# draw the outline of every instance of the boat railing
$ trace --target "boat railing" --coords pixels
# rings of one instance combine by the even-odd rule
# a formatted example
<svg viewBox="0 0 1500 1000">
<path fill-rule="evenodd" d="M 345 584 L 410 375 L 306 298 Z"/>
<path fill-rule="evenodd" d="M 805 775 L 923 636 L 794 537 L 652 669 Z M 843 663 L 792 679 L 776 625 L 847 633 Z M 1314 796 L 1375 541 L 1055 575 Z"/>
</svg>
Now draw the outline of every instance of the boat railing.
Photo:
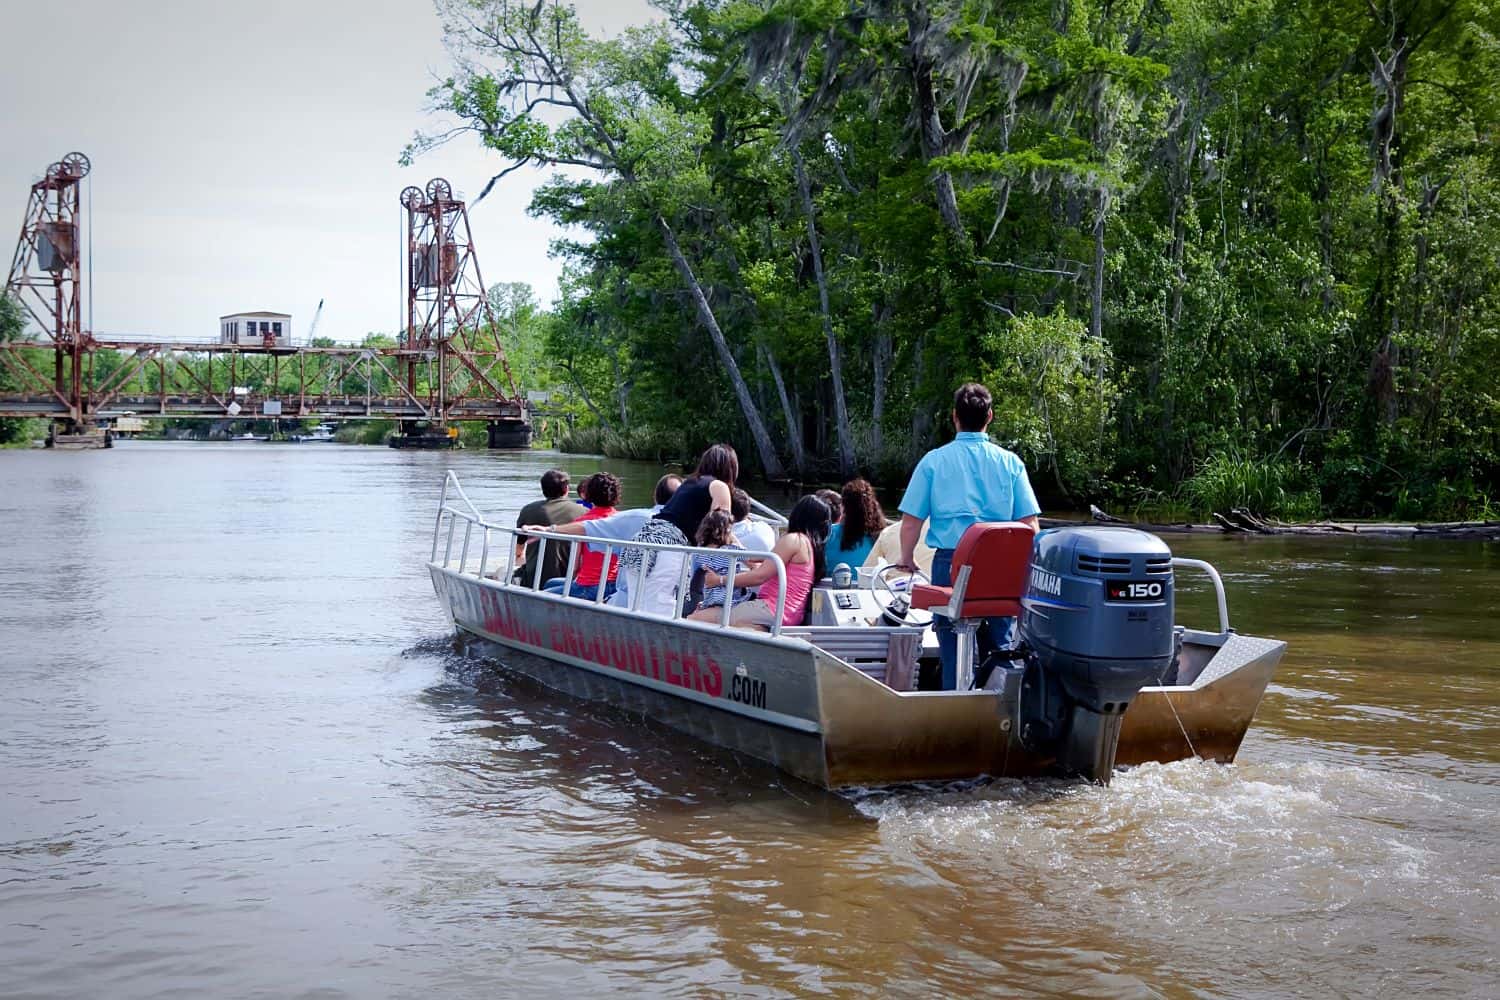
<svg viewBox="0 0 1500 1000">
<path fill-rule="evenodd" d="M 729 560 L 730 570 L 725 582 L 726 600 L 720 611 L 720 625 L 727 627 L 732 612 L 735 577 L 752 562 L 771 561 L 778 585 L 771 635 L 780 635 L 785 609 L 787 571 L 781 557 L 772 552 L 730 548 L 715 548 L 611 539 L 564 533 L 532 527 L 520 528 L 489 522 L 472 503 L 455 474 L 450 470 L 445 477 L 433 537 L 430 561 L 437 563 L 442 549 L 441 565 L 458 573 L 493 580 L 506 587 L 513 586 L 518 544 L 554 542 L 570 546 L 561 598 L 569 601 L 604 606 L 609 575 L 627 550 L 683 554 L 677 589 L 679 595 L 687 593 L 696 555 Z M 571 593 L 581 545 L 602 551 L 600 579 L 592 599 Z M 628 589 L 631 612 L 642 613 L 640 603 L 645 591 L 645 557 L 637 565 Z M 506 539 L 503 567 L 490 564 L 492 539 L 496 534 Z M 537 558 L 528 590 L 540 591 L 544 582 L 541 576 L 544 559 Z M 469 569 L 476 529 L 480 535 L 478 563 L 471 573 Z M 681 620 L 683 601 L 675 600 L 670 619 Z M 454 543 L 460 543 L 457 566 L 453 561 Z M 461 540 L 457 537 L 458 523 L 465 524 Z M 450 494 L 463 504 L 450 503 Z"/>
<path fill-rule="evenodd" d="M 749 503 L 752 511 L 762 519 L 776 527 L 784 529 L 788 523 L 787 518 L 779 512 L 751 496 Z"/>
<path fill-rule="evenodd" d="M 1209 563 L 1202 560 L 1179 557 L 1173 557 L 1171 564 L 1175 567 L 1198 569 L 1204 572 L 1210 579 L 1215 590 L 1220 628 L 1219 633 L 1224 636 L 1231 632 L 1226 596 L 1223 581 L 1217 570 Z"/>
</svg>

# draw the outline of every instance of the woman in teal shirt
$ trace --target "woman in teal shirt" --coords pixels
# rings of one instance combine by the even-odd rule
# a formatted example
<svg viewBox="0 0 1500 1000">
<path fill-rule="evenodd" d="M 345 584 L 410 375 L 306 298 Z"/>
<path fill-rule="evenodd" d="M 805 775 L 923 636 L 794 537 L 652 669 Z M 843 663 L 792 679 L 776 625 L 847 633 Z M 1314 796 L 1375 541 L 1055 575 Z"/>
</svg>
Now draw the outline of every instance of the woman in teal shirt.
<svg viewBox="0 0 1500 1000">
<path fill-rule="evenodd" d="M 825 547 L 826 566 L 832 568 L 844 563 L 857 572 L 873 548 L 880 533 L 887 523 L 871 484 L 862 478 L 856 478 L 842 487 L 843 515 L 839 522 L 831 527 Z"/>
</svg>

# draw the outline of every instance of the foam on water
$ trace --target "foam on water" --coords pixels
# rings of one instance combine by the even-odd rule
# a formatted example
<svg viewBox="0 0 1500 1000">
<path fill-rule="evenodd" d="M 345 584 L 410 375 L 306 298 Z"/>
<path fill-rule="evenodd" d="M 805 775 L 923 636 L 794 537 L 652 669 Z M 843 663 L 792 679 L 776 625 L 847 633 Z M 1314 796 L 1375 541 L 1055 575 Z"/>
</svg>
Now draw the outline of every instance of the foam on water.
<svg viewBox="0 0 1500 1000">
<path fill-rule="evenodd" d="M 1227 766 L 1191 761 L 1120 771 L 1108 788 L 1069 782 L 1020 783 L 1008 781 L 859 795 L 857 808 L 878 822 L 882 842 L 906 863 L 954 883 L 972 882 L 982 871 L 1040 931 L 1084 925 L 1127 927 L 1153 941 L 1188 940 L 1211 929 L 1215 938 L 1231 937 L 1239 960 L 1257 962 L 1264 969 L 1307 965 L 1299 950 L 1352 933 L 1355 921 L 1380 911 L 1382 928 L 1423 928 L 1432 948 L 1452 954 L 1455 967 L 1474 962 L 1493 972 L 1493 939 L 1500 922 L 1500 875 L 1493 857 L 1476 856 L 1471 867 L 1455 868 L 1450 860 L 1463 849 L 1450 822 L 1443 830 L 1422 829 L 1408 820 L 1413 815 L 1462 816 L 1479 830 L 1500 821 L 1500 803 L 1494 795 L 1456 802 L 1430 778 L 1310 761 Z M 1189 971 L 1196 964 L 1175 951 L 1168 960 Z M 1388 943 L 1407 943 L 1403 932 Z"/>
</svg>

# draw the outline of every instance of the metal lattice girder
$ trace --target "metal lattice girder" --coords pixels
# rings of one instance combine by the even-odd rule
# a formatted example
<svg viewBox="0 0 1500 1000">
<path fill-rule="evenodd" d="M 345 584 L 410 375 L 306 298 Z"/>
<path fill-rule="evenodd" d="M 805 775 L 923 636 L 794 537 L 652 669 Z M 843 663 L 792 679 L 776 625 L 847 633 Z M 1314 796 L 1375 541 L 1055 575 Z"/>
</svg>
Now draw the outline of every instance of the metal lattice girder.
<svg viewBox="0 0 1500 1000">
<path fill-rule="evenodd" d="M 352 419 L 362 417 L 383 417 L 404 420 L 452 420 L 525 421 L 525 408 L 513 400 L 490 396 L 475 378 L 459 384 L 456 363 L 442 392 L 445 410 L 435 410 L 436 352 L 407 352 L 397 348 L 263 348 L 259 346 L 120 341 L 92 341 L 85 356 L 117 351 L 114 365 L 83 366 L 76 389 L 86 414 L 131 411 L 159 416 L 221 418 L 230 414 L 231 404 L 238 403 L 244 415 L 258 415 L 267 401 L 281 402 L 282 418 Z M 28 354 L 53 354 L 57 346 L 50 341 L 32 340 L 0 344 L 0 368 L 13 374 L 18 388 L 0 395 L 0 416 L 51 416 L 73 419 L 71 375 L 58 392 L 50 376 L 37 368 Z M 416 361 L 421 377 L 415 392 L 407 390 L 403 362 Z M 235 386 L 249 390 L 236 395 Z"/>
<path fill-rule="evenodd" d="M 525 407 L 496 332 L 497 328 L 475 250 L 465 202 L 454 197 L 448 181 L 436 177 L 423 188 L 407 187 L 399 199 L 407 212 L 406 327 L 401 334 L 397 361 L 410 396 L 425 395 L 427 409 L 448 420 L 463 403 L 487 399 Z M 428 376 L 425 393 L 420 393 L 418 381 L 423 368 L 435 369 L 435 377 Z M 492 377 L 497 367 L 503 377 Z"/>
<path fill-rule="evenodd" d="M 403 191 L 400 201 L 407 211 L 407 321 L 394 348 L 337 347 L 329 348 L 99 340 L 82 327 L 83 266 L 80 184 L 91 168 L 86 156 L 73 152 L 49 166 L 44 177 L 33 184 L 6 285 L 39 329 L 41 338 L 0 344 L 0 369 L 11 375 L 18 388 L 0 395 L 0 416 L 48 416 L 88 424 L 107 406 L 113 413 L 128 409 L 163 416 L 218 417 L 241 412 L 259 413 L 273 400 L 288 418 L 350 418 L 374 416 L 426 421 L 479 420 L 525 423 L 527 410 L 505 356 L 478 263 L 465 205 L 442 178 Z M 53 358 L 51 374 L 37 368 L 32 352 Z"/>
</svg>

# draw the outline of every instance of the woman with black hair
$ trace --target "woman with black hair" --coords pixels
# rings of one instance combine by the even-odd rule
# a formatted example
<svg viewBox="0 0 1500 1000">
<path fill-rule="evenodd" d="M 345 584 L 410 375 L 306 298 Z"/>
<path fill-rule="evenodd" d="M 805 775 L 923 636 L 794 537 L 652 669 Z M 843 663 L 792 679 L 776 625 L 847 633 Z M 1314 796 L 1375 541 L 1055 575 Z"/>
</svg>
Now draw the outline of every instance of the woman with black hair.
<svg viewBox="0 0 1500 1000">
<path fill-rule="evenodd" d="M 739 467 L 736 451 L 729 444 L 716 444 L 703 453 L 693 476 L 684 481 L 663 508 L 639 530 L 634 541 L 690 546 L 706 514 L 714 510 L 730 511 Z M 685 557 L 682 553 L 627 549 L 621 560 L 623 571 L 632 575 L 629 586 L 636 600 L 634 575 L 644 564 L 644 585 L 639 596 L 638 610 L 654 614 L 671 615 L 685 596 L 677 593 Z"/>
<path fill-rule="evenodd" d="M 780 557 L 785 568 L 786 592 L 781 624 L 800 625 L 805 616 L 811 588 L 825 573 L 824 547 L 827 539 L 831 518 L 828 505 L 816 496 L 810 495 L 801 498 L 791 511 L 785 532 L 771 552 Z M 764 560 L 754 567 L 734 576 L 735 588 L 761 586 L 760 594 L 756 599 L 736 605 L 731 612 L 730 625 L 768 629 L 776 620 L 776 607 L 779 594 L 775 565 L 771 560 Z M 726 581 L 722 575 L 710 571 L 705 576 L 704 587 L 723 586 Z"/>
</svg>

